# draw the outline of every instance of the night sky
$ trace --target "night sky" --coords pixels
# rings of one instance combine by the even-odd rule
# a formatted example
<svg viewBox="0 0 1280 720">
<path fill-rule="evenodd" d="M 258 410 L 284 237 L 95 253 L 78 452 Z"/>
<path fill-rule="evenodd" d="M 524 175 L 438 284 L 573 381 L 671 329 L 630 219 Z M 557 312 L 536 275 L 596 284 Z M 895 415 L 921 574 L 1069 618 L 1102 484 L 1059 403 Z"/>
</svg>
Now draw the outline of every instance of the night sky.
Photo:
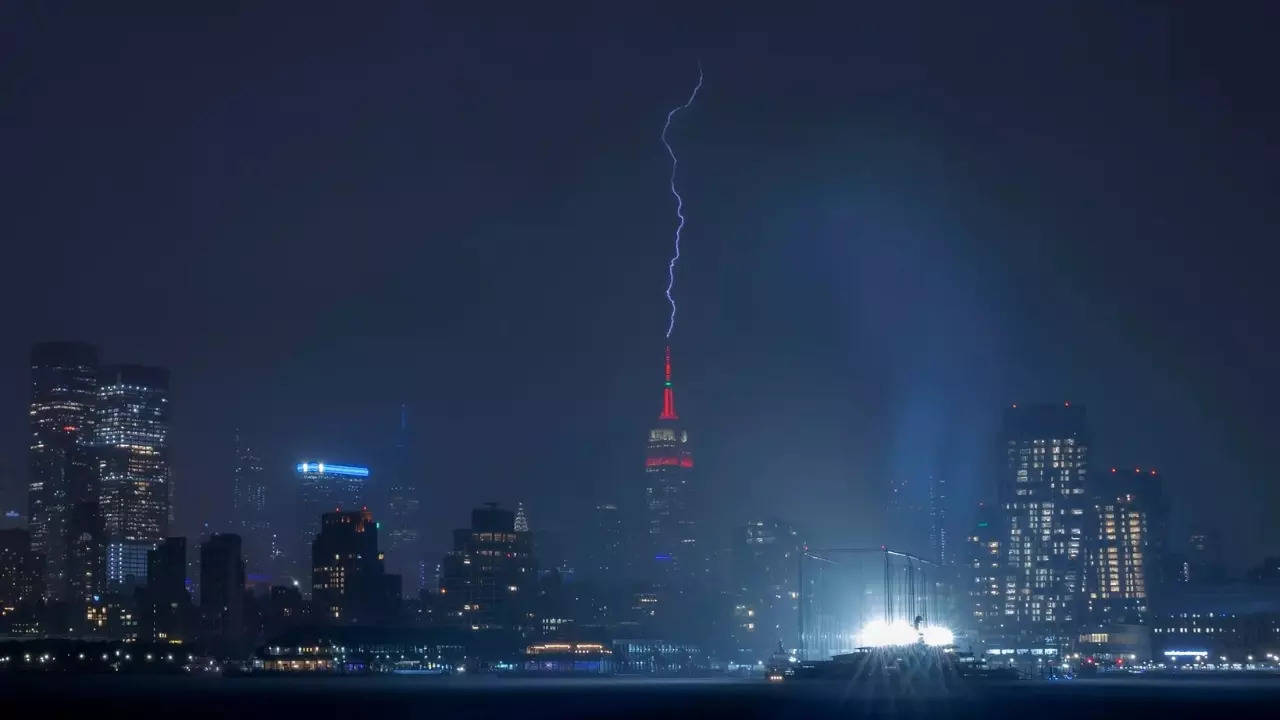
<svg viewBox="0 0 1280 720">
<path fill-rule="evenodd" d="M 687 99 L 701 59 L 707 79 L 695 105 L 672 128 L 687 206 L 673 345 L 678 407 L 694 438 L 698 466 L 723 526 L 776 513 L 825 543 L 876 543 L 887 480 L 938 473 L 950 479 L 958 513 L 994 491 L 1001 408 L 1013 401 L 1087 404 L 1094 435 L 1094 472 L 1115 464 L 1158 468 L 1169 484 L 1179 534 L 1194 522 L 1219 528 L 1240 549 L 1236 570 L 1280 549 L 1276 521 L 1277 353 L 1274 279 L 1280 128 L 1273 18 L 1260 5 L 856 3 L 833 14 L 764 15 L 609 3 L 555 10 L 539 6 L 491 18 L 433 14 L 420 5 L 259 3 L 167 7 L 6 3 L 0 11 L 0 213 L 5 237 L 0 292 L 0 462 L 6 505 L 24 505 L 28 346 L 39 339 L 81 339 L 99 343 L 105 360 L 172 368 L 178 530 L 226 523 L 235 426 L 262 451 L 283 487 L 301 457 L 377 465 L 393 440 L 400 402 L 409 405 L 429 545 L 439 551 L 481 500 L 526 501 L 534 531 L 583 526 L 585 509 L 639 482 L 645 431 L 660 410 L 666 271 L 675 219 L 659 132 L 667 110 Z"/>
</svg>

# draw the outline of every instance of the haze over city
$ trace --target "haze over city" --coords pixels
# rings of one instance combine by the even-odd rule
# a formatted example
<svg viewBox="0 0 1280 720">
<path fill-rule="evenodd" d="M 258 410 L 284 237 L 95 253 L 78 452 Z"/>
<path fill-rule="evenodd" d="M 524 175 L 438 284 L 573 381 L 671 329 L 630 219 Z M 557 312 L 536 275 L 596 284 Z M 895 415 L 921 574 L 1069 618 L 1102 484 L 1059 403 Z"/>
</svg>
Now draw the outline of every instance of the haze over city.
<svg viewBox="0 0 1280 720">
<path fill-rule="evenodd" d="M 699 57 L 710 74 L 700 102 L 677 124 L 689 216 L 679 282 L 683 311 L 673 339 L 683 414 L 696 423 L 705 483 L 730 516 L 774 510 L 835 541 L 870 539 L 886 479 L 947 472 L 960 502 L 987 491 L 1001 407 L 1010 402 L 1070 400 L 1088 406 L 1103 463 L 1157 465 L 1187 503 L 1255 556 L 1278 539 L 1263 510 L 1277 499 L 1265 473 L 1269 412 L 1274 321 L 1265 311 L 1267 198 L 1274 183 L 1273 92 L 1247 82 L 1257 46 L 1223 42 L 1228 20 L 1153 8 L 1002 8 L 998 20 L 943 7 L 860 8 L 859 21 L 825 26 L 742 14 L 726 26 L 694 9 L 672 34 L 657 17 L 551 11 L 524 31 L 514 17 L 438 23 L 409 5 L 354 15 L 333 7 L 304 15 L 265 6 L 213 14 L 10 11 L 4 182 L 14 247 L 4 293 L 3 430 L 7 504 L 23 499 L 27 346 L 45 338 L 93 340 L 109 358 L 173 369 L 177 523 L 189 532 L 227 512 L 232 428 L 253 439 L 282 483 L 301 457 L 330 456 L 377 466 L 395 431 L 401 402 L 410 406 L 430 537 L 445 550 L 448 531 L 478 498 L 524 500 L 543 527 L 557 527 L 634 477 L 636 443 L 655 409 L 666 315 L 662 290 L 673 219 L 665 178 L 670 167 L 655 134 L 667 109 L 685 97 Z M 597 31 L 554 37 L 543 32 L 570 18 Z"/>
<path fill-rule="evenodd" d="M 1270 596 L 1280 543 L 1273 465 L 1277 353 L 1272 281 L 1279 151 L 1272 10 L 1266 5 L 935 3 L 854 4 L 820 11 L 593 5 L 444 11 L 426 4 L 121 6 L 15 4 L 0 10 L 0 157 L 7 272 L 0 293 L 0 512 L 29 532 L 32 617 L 2 631 L 24 641 L 68 635 L 125 643 L 148 639 L 66 629 L 52 605 L 134 595 L 113 563 L 127 540 L 141 568 L 169 535 L 174 592 L 199 606 L 199 556 L 206 541 L 233 585 L 238 561 L 265 598 L 274 586 L 326 593 L 317 547 L 344 548 L 319 511 L 368 509 L 379 539 L 359 552 L 380 557 L 369 598 L 296 612 L 340 624 L 437 632 L 454 610 L 444 591 L 465 576 L 480 543 L 499 542 L 525 580 L 482 580 L 542 602 L 565 587 L 627 586 L 627 595 L 574 596 L 592 611 L 521 605 L 507 617 L 454 626 L 515 633 L 503 653 L 569 639 L 622 661 L 621 640 L 660 638 L 686 649 L 685 669 L 769 666 L 849 655 L 867 635 L 860 623 L 805 643 L 841 589 L 804 589 L 811 548 L 882 548 L 907 555 L 908 591 L 890 587 L 890 555 L 883 555 L 883 623 L 922 641 L 931 624 L 981 648 L 1069 657 L 1114 625 L 1143 627 L 1149 662 L 1171 649 L 1225 657 L 1232 651 L 1161 643 L 1158 618 L 1207 586 Z M 1035 474 L 1046 483 L 1044 592 L 989 579 L 1007 605 L 981 605 L 987 547 L 1009 573 L 1041 558 L 1018 543 L 1041 528 Z M 228 668 L 259 661 L 272 624 L 265 609 L 260 628 L 229 642 L 225 624 L 182 635 Z M 109 488 L 124 476 L 156 493 L 138 538 Z M 460 642 L 450 670 L 521 662 Z M 1124 607 L 1105 603 L 1107 551 L 1125 558 Z M 65 379 L 83 378 L 85 426 L 65 423 Z M 742 558 L 765 526 L 782 554 L 747 570 Z M 618 557 L 600 560 L 603 506 L 617 525 Z M 1139 536 L 1108 539 L 1125 511 L 1141 517 Z M 993 640 L 992 618 L 1039 625 Z M 144 431 L 117 419 L 143 405 L 156 413 Z M 75 542 L 92 534 L 101 559 L 76 559 Z M 752 605 L 754 572 L 778 607 Z M 768 638 L 756 632 L 757 614 L 780 620 Z M 102 515 L 77 520 L 75 495 Z M 243 535 L 243 551 L 212 538 Z"/>
</svg>

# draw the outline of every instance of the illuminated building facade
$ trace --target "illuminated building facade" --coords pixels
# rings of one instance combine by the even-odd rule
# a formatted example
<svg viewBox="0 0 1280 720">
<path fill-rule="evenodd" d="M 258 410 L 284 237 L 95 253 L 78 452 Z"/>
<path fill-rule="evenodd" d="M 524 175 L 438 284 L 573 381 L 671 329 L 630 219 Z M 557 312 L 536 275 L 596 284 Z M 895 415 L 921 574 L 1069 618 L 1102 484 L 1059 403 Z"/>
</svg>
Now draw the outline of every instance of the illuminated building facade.
<svg viewBox="0 0 1280 720">
<path fill-rule="evenodd" d="M 388 619 L 396 613 L 400 595 L 400 576 L 386 573 L 383 554 L 378 549 L 378 524 L 374 522 L 372 514 L 367 510 L 323 513 L 321 527 L 312 544 L 312 600 L 316 618 L 332 623 L 369 623 Z"/>
<path fill-rule="evenodd" d="M 471 527 L 454 530 L 454 548 L 442 561 L 440 597 L 446 616 L 451 623 L 474 629 L 517 629 L 533 625 L 533 603 L 537 588 L 537 576 L 533 553 L 532 533 L 515 530 L 515 514 L 492 503 L 471 511 Z"/>
<path fill-rule="evenodd" d="M 16 528 L 0 530 L 0 617 L 13 612 L 20 606 L 36 602 L 42 598 L 44 581 L 42 558 L 32 550 L 29 530 Z"/>
<path fill-rule="evenodd" d="M 969 562 L 969 592 L 971 629 L 976 630 L 980 636 L 998 635 L 1004 627 L 1004 595 L 1003 552 L 1004 538 L 1002 518 L 998 507 L 980 502 L 974 527 L 968 538 Z"/>
<path fill-rule="evenodd" d="M 148 554 L 155 549 L 158 543 L 145 540 L 127 540 L 114 538 L 107 543 L 106 550 L 107 563 L 106 570 L 107 586 L 114 591 L 126 591 L 138 586 L 146 585 L 148 578 Z"/>
<path fill-rule="evenodd" d="M 313 541 L 321 529 L 321 518 L 323 514 L 343 509 L 354 510 L 364 506 L 370 473 L 368 467 L 330 463 L 323 461 L 306 461 L 296 464 L 298 526 L 301 536 L 301 548 L 310 548 Z"/>
<path fill-rule="evenodd" d="M 28 513 L 32 550 L 45 558 L 45 590 L 50 597 L 61 599 L 68 595 L 68 567 L 70 527 L 76 503 L 97 503 L 97 492 L 88 449 L 93 440 L 94 410 L 98 389 L 98 351 L 94 346 L 75 342 L 51 342 L 34 345 L 30 354 L 32 391 L 29 413 L 30 434 L 29 456 Z"/>
<path fill-rule="evenodd" d="M 1007 629 L 1013 629 L 1020 635 L 1016 642 L 1061 649 L 1069 646 L 1083 611 L 1082 598 L 1087 547 L 1086 490 L 1089 457 L 1085 408 L 1066 403 L 1059 405 L 1012 406 L 1004 412 L 1004 435 L 1007 466 L 1000 484 L 1002 516 L 1004 618 Z"/>
<path fill-rule="evenodd" d="M 615 671 L 612 648 L 601 643 L 571 642 L 545 643 L 531 645 L 526 648 L 526 660 L 524 668 L 527 672 L 565 674 L 611 674 Z"/>
<path fill-rule="evenodd" d="M 644 494 L 648 517 L 647 525 L 649 545 L 654 561 L 674 567 L 682 559 L 692 559 L 696 552 L 696 531 L 693 474 L 694 464 L 687 431 L 680 422 L 675 406 L 672 379 L 670 347 L 666 351 L 662 409 L 656 425 L 650 429 L 646 446 Z"/>
<path fill-rule="evenodd" d="M 779 641 L 789 650 L 798 647 L 797 617 L 799 605 L 798 579 L 799 555 L 804 551 L 804 542 L 797 529 L 775 518 L 754 521 L 735 529 L 731 551 L 736 599 L 734 613 L 734 632 L 737 648 L 746 662 L 764 659 L 777 648 Z"/>
<path fill-rule="evenodd" d="M 167 536 L 171 517 L 172 490 L 169 445 L 170 414 L 169 395 L 169 373 L 166 369 L 136 365 L 120 365 L 105 368 L 100 376 L 94 440 L 103 524 L 111 541 L 144 541 L 155 543 Z"/>
<path fill-rule="evenodd" d="M 1167 659 L 1170 652 L 1189 651 L 1203 653 L 1203 662 L 1246 663 L 1251 655 L 1260 661 L 1280 648 L 1280 595 L 1274 587 L 1250 582 L 1227 581 L 1213 584 L 1178 585 L 1161 603 L 1161 608 L 1152 614 L 1150 625 L 1152 643 L 1156 658 Z"/>
<path fill-rule="evenodd" d="M 410 440 L 407 419 L 407 409 L 402 404 L 399 430 L 393 450 L 390 477 L 387 481 L 387 536 L 386 551 L 389 561 L 402 577 L 413 577 L 418 566 L 422 550 L 419 541 L 421 510 L 417 481 L 410 456 Z"/>
<path fill-rule="evenodd" d="M 1101 623 L 1147 623 L 1151 610 L 1151 594 L 1160 583 L 1165 525 L 1161 482 L 1155 470 L 1136 467 L 1102 473 L 1095 477 L 1097 485 L 1092 515 L 1093 526 L 1088 564 L 1086 600 L 1091 620 Z"/>
<path fill-rule="evenodd" d="M 267 511 L 267 478 L 261 458 L 241 438 L 237 431 L 235 438 L 235 453 L 232 489 L 232 524 L 240 530 L 248 566 L 256 572 L 272 570 L 275 552 L 272 523 Z"/>
</svg>

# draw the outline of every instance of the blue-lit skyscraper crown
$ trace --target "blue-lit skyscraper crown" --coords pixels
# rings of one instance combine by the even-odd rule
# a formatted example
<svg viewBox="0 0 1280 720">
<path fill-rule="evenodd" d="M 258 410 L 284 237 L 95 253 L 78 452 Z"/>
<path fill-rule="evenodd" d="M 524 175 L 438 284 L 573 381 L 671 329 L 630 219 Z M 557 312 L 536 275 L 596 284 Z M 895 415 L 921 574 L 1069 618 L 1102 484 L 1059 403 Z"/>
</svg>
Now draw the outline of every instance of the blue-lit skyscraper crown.
<svg viewBox="0 0 1280 720">
<path fill-rule="evenodd" d="M 334 464 L 319 461 L 315 462 L 301 462 L 295 467 L 298 473 L 314 473 L 330 475 L 338 475 L 354 477 L 368 477 L 371 471 L 366 467 Z"/>
</svg>

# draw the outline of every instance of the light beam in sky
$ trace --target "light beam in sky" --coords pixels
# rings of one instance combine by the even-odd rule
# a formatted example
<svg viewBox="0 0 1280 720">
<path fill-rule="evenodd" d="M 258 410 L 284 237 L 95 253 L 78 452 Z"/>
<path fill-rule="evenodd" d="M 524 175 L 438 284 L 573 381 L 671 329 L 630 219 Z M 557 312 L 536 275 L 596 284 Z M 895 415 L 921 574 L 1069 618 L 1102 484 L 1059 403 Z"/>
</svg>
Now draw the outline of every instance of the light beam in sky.
<svg viewBox="0 0 1280 720">
<path fill-rule="evenodd" d="M 671 159 L 670 190 L 676 201 L 676 213 L 678 220 L 674 238 L 674 253 L 669 263 L 669 281 L 666 290 L 666 296 L 671 306 L 671 311 L 666 337 L 670 338 L 674 327 L 676 311 L 676 304 L 672 295 L 674 284 L 675 268 L 680 256 L 681 233 L 685 224 L 685 217 L 683 213 L 683 199 L 676 187 L 676 176 L 678 164 L 677 156 L 667 138 L 667 132 L 676 113 L 691 106 L 703 83 L 703 71 L 699 60 L 698 67 L 698 80 L 687 102 L 670 110 L 667 116 L 661 135 L 661 139 Z"/>
</svg>

